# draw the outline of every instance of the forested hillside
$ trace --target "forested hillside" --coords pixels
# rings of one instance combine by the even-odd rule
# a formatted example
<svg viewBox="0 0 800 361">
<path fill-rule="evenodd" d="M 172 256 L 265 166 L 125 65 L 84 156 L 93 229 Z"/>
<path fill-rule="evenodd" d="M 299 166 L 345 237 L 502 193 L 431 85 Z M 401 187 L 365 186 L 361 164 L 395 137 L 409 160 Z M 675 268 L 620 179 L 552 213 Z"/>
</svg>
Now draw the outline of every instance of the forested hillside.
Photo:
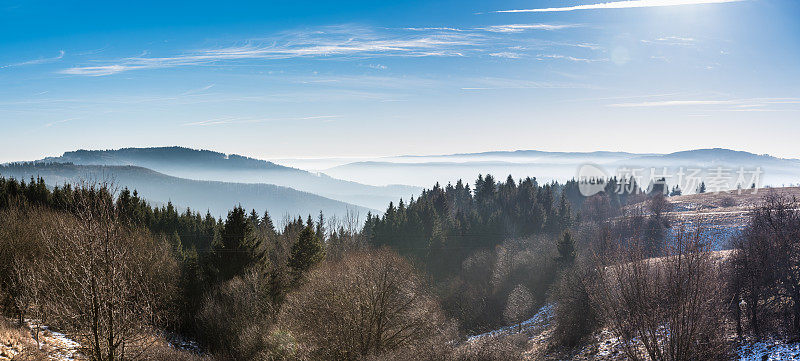
<svg viewBox="0 0 800 361">
<path fill-rule="evenodd" d="M 581 221 L 582 213 L 593 215 L 596 211 L 593 203 L 583 210 L 586 199 L 579 191 L 577 182 L 573 180 L 562 184 L 556 182 L 541 184 L 534 177 L 516 180 L 510 176 L 503 182 L 488 174 L 480 177 L 471 185 L 462 181 L 425 190 L 418 198 L 389 205 L 383 215 L 368 218 L 364 227 L 364 234 L 375 247 L 389 247 L 412 260 L 431 277 L 442 300 L 445 313 L 460 320 L 461 327 L 469 333 L 479 333 L 529 316 L 534 307 L 543 303 L 562 266 L 558 260 L 572 252 L 557 244 Z M 632 197 L 643 197 L 634 182 L 629 192 L 617 193 L 618 180 L 613 178 L 608 181 L 604 212 L 610 214 L 616 211 Z M 528 306 L 510 305 L 510 299 L 521 294 L 530 300 Z"/>
<path fill-rule="evenodd" d="M 145 168 L 133 166 L 124 166 L 78 165 L 67 163 L 14 163 L 0 166 L 0 175 L 24 181 L 37 177 L 43 178 L 48 185 L 78 184 L 84 181 L 100 181 L 113 183 L 117 188 L 127 187 L 138 191 L 139 196 L 154 204 L 165 205 L 169 202 L 180 208 L 190 207 L 203 212 L 207 210 L 215 217 L 224 216 L 230 208 L 238 204 L 248 209 L 268 210 L 277 217 L 316 214 L 321 211 L 331 216 L 336 215 L 344 216 L 349 212 L 365 215 L 369 209 L 285 187 L 268 184 L 237 183 L 193 180 L 170 176 Z"/>
</svg>

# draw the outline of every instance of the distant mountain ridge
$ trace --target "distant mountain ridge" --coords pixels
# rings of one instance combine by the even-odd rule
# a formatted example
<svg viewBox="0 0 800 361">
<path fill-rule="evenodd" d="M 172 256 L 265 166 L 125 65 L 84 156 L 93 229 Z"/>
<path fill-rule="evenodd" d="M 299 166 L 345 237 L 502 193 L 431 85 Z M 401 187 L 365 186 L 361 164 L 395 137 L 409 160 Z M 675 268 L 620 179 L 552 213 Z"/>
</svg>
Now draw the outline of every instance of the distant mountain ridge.
<svg viewBox="0 0 800 361">
<path fill-rule="evenodd" d="M 131 148 L 122 148 L 114 150 L 86 150 L 82 149 L 65 152 L 61 157 L 46 157 L 39 162 L 71 162 L 75 164 L 90 165 L 139 165 L 148 168 L 165 162 L 176 163 L 175 166 L 201 166 L 221 168 L 258 169 L 291 169 L 303 172 L 298 169 L 286 167 L 267 161 L 233 154 L 229 154 L 208 150 L 200 150 L 176 146 L 169 147 Z"/>
<path fill-rule="evenodd" d="M 403 198 L 407 199 L 421 191 L 420 187 L 397 185 L 375 186 L 334 178 L 324 174 L 313 173 L 300 169 L 283 166 L 269 161 L 232 154 L 174 146 L 170 147 L 136 148 L 125 148 L 113 150 L 80 150 L 65 152 L 61 157 L 47 157 L 36 162 L 44 163 L 51 162 L 68 162 L 78 165 L 105 165 L 120 166 L 129 165 L 147 168 L 165 174 L 188 179 L 229 182 L 272 184 L 312 193 L 340 201 L 374 209 L 384 209 L 388 203 Z"/>
<path fill-rule="evenodd" d="M 81 165 L 66 163 L 39 162 L 41 163 L 13 163 L 0 166 L 0 176 L 27 181 L 32 177 L 42 177 L 49 186 L 62 185 L 66 183 L 75 184 L 85 181 L 90 182 L 111 182 L 117 187 L 125 187 L 137 190 L 142 197 L 156 205 L 162 205 L 170 201 L 177 207 L 190 207 L 195 211 L 205 212 L 207 210 L 216 216 L 224 216 L 227 211 L 240 204 L 248 210 L 255 209 L 260 213 L 267 209 L 277 220 L 286 215 L 294 217 L 299 216 L 316 215 L 321 211 L 327 216 L 345 216 L 348 212 L 361 214 L 362 218 L 368 212 L 373 210 L 290 188 L 267 184 L 251 184 L 211 181 L 192 180 L 166 175 L 147 168 L 133 166 Z"/>
<path fill-rule="evenodd" d="M 452 157 L 475 156 L 492 156 L 501 155 L 524 156 L 544 156 L 551 157 L 566 156 L 570 157 L 593 156 L 612 156 L 627 157 L 634 156 L 650 155 L 652 154 L 622 152 L 618 151 L 601 151 L 579 152 L 556 152 L 536 150 L 512 150 L 508 151 L 490 151 L 484 152 L 458 153 L 439 155 L 406 155 L 398 156 L 398 158 L 435 157 Z"/>
<path fill-rule="evenodd" d="M 800 159 L 780 158 L 765 154 L 758 155 L 753 153 L 722 148 L 709 148 L 707 149 L 701 149 L 682 151 L 659 155 L 641 155 L 631 159 L 632 161 L 641 160 L 651 160 L 656 159 L 674 161 L 685 161 L 690 160 L 702 162 L 722 162 L 729 163 L 734 162 L 751 163 L 755 162 L 760 163 L 781 163 L 792 164 L 800 166 Z"/>
<path fill-rule="evenodd" d="M 389 181 L 418 185 L 453 182 L 457 180 L 472 181 L 480 174 L 491 174 L 501 177 L 511 175 L 515 178 L 536 177 L 541 181 L 564 181 L 576 177 L 579 166 L 589 163 L 599 165 L 612 175 L 619 169 L 636 167 L 644 169 L 645 177 L 652 168 L 674 170 L 681 167 L 704 168 L 721 167 L 737 170 L 741 167 L 753 169 L 760 167 L 763 172 L 762 183 L 777 186 L 788 184 L 800 184 L 800 160 L 780 158 L 721 148 L 709 148 L 682 151 L 665 154 L 603 151 L 587 152 L 551 152 L 535 150 L 495 151 L 476 153 L 462 153 L 438 155 L 410 155 L 380 158 L 350 163 L 328 168 L 323 171 L 333 176 L 366 183 L 379 184 Z"/>
<path fill-rule="evenodd" d="M 722 148 L 703 148 L 699 149 L 680 151 L 669 153 L 638 153 L 615 151 L 566 152 L 556 152 L 536 150 L 525 150 L 493 151 L 469 153 L 457 153 L 437 155 L 405 155 L 394 157 L 385 157 L 389 159 L 396 158 L 450 158 L 502 156 L 509 157 L 577 158 L 585 159 L 590 158 L 604 157 L 628 159 L 647 158 L 676 159 L 700 159 L 707 160 L 712 159 L 739 160 L 743 159 L 772 160 L 778 160 L 795 161 L 800 165 L 800 159 L 784 158 L 775 157 L 768 154 L 756 154 L 748 152 Z"/>
</svg>

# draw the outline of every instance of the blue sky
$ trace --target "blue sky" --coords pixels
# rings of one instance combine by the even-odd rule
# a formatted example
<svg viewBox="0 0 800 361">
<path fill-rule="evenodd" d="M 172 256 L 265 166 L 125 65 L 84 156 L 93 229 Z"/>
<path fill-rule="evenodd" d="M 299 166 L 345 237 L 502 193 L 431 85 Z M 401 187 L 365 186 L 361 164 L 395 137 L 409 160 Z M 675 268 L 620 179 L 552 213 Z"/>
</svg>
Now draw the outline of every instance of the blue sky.
<svg viewBox="0 0 800 361">
<path fill-rule="evenodd" d="M 135 146 L 181 145 L 266 158 L 365 156 L 448 153 L 514 149 L 566 151 L 619 150 L 638 152 L 668 152 L 694 148 L 725 147 L 800 159 L 797 137 L 800 129 L 800 2 L 789 0 L 647 0 L 435 1 L 224 1 L 107 3 L 86 1 L 76 4 L 29 1 L 0 1 L 0 124 L 3 130 L 0 161 L 35 159 L 79 148 L 99 149 Z"/>
</svg>

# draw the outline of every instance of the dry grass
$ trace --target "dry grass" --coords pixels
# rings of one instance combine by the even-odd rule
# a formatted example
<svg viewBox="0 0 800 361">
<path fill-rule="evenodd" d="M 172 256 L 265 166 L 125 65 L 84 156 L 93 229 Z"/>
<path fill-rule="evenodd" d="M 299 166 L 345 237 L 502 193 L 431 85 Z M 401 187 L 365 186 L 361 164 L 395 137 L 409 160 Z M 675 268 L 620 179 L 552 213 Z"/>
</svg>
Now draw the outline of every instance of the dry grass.
<svg viewBox="0 0 800 361">
<path fill-rule="evenodd" d="M 89 360 L 80 354 L 73 354 L 71 358 L 64 354 L 68 351 L 60 340 L 51 332 L 47 330 L 41 331 L 39 335 L 39 347 L 30 330 L 27 326 L 19 326 L 0 315 L 0 361 L 12 360 L 29 361 L 62 360 Z M 211 360 L 210 358 L 187 351 L 174 348 L 162 337 L 150 335 L 146 337 L 148 346 L 137 359 L 149 361 L 160 361 L 164 360 L 175 361 L 196 361 Z"/>
<path fill-rule="evenodd" d="M 18 360 L 29 361 L 48 360 L 46 350 L 39 350 L 35 341 L 31 336 L 27 328 L 16 326 L 3 317 L 0 317 L 0 360 Z"/>
</svg>

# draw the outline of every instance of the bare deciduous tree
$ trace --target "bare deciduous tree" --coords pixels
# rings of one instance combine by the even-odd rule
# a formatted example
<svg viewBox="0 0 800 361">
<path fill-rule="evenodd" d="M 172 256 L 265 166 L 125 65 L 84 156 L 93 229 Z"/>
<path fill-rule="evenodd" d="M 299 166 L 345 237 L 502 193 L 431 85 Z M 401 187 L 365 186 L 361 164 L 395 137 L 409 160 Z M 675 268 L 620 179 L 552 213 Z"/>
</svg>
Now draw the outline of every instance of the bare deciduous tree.
<svg viewBox="0 0 800 361">
<path fill-rule="evenodd" d="M 627 356 L 633 360 L 684 361 L 702 359 L 706 360 L 721 359 L 725 357 L 725 345 L 722 339 L 722 301 L 719 297 L 720 291 L 719 268 L 709 251 L 713 242 L 701 226 L 691 231 L 679 230 L 665 241 L 665 257 L 646 259 L 643 245 L 634 242 L 603 263 L 608 265 L 598 276 L 598 281 L 592 291 L 593 302 L 598 306 L 606 323 L 622 342 Z"/>
<path fill-rule="evenodd" d="M 587 258 L 580 258 L 574 266 L 566 270 L 553 288 L 551 295 L 554 306 L 553 319 L 554 323 L 553 336 L 554 343 L 558 346 L 574 346 L 598 329 L 600 325 L 594 304 L 591 302 L 590 293 L 593 284 L 597 278 L 597 267 L 586 266 Z"/>
<path fill-rule="evenodd" d="M 508 297 L 505 308 L 503 312 L 503 315 L 507 323 L 517 325 L 518 331 L 521 331 L 521 323 L 530 312 L 533 306 L 534 299 L 529 290 L 524 285 L 517 285 L 511 292 Z"/>
<path fill-rule="evenodd" d="M 40 230 L 44 240 L 43 255 L 37 266 L 40 278 L 35 284 L 42 296 L 42 305 L 55 324 L 78 338 L 93 360 L 113 360 L 136 359 L 143 355 L 152 326 L 159 324 L 169 297 L 174 294 L 174 276 L 177 272 L 177 265 L 166 242 L 157 242 L 147 231 L 131 229 L 119 222 L 107 185 L 84 187 L 73 215 L 61 214 L 52 226 Z"/>
<path fill-rule="evenodd" d="M 748 325 L 754 334 L 760 334 L 770 326 L 787 327 L 796 335 L 800 334 L 800 204 L 796 198 L 774 193 L 764 196 L 762 204 L 754 208 L 750 213 L 750 221 L 740 237 L 734 243 L 735 252 L 732 265 L 733 273 L 732 277 L 734 302 L 732 306 L 736 319 L 740 320 L 738 301 L 743 300 Z M 791 324 L 783 325 L 779 322 L 771 322 L 784 319 L 791 320 Z"/>
</svg>

